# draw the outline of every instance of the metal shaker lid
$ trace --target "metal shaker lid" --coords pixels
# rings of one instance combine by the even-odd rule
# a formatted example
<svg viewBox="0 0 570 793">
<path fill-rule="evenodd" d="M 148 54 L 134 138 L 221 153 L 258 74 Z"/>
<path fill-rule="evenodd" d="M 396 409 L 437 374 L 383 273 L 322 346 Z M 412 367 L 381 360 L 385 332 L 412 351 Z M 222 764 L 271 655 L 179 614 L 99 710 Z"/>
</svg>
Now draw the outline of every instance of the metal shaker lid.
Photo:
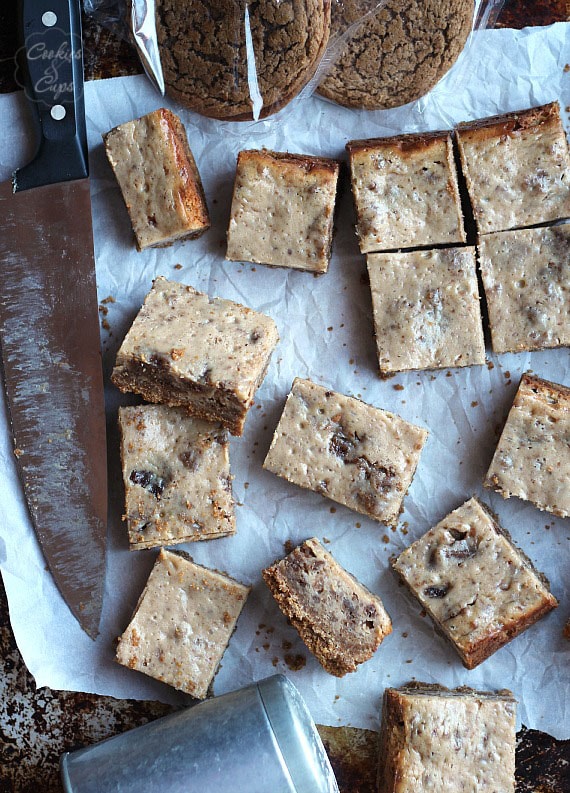
<svg viewBox="0 0 570 793">
<path fill-rule="evenodd" d="M 294 786 L 296 793 L 339 793 L 338 786 L 329 760 L 313 720 L 305 703 L 295 686 L 284 675 L 275 675 L 259 682 L 257 686 L 266 714 Z"/>
</svg>

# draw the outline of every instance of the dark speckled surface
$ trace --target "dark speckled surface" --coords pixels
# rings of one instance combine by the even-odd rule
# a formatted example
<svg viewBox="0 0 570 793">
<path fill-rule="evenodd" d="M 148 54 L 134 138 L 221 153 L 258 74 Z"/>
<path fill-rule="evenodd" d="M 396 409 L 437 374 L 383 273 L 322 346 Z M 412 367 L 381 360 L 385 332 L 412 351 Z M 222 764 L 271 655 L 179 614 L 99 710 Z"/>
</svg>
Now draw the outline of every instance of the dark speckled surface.
<svg viewBox="0 0 570 793">
<path fill-rule="evenodd" d="M 62 752 L 106 738 L 168 713 L 170 709 L 161 703 L 120 701 L 105 697 L 37 689 L 18 652 L 10 627 L 7 605 L 3 587 L 0 582 L 0 793 L 61 793 L 57 763 Z M 523 728 L 518 736 L 517 759 L 517 793 L 570 793 L 570 741 L 556 741 L 548 735 Z M 377 734 L 371 731 L 346 728 L 322 728 L 321 732 L 335 769 L 342 793 L 375 793 L 373 784 Z M 85 66 L 87 80 L 136 73 L 141 71 L 132 47 L 88 20 L 85 25 Z M 570 0 L 506 0 L 496 26 L 521 28 L 532 24 L 541 25 L 570 19 Z M 15 25 L 15 2 L 2 0 L 0 10 L 0 93 L 17 89 L 14 81 Z"/>
</svg>

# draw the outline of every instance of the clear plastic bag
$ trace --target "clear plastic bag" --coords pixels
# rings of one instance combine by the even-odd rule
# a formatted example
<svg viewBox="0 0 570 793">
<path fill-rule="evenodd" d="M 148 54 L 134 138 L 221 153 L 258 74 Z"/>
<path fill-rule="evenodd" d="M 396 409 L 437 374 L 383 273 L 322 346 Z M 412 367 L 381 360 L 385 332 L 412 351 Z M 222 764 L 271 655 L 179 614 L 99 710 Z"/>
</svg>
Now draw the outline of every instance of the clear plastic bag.
<svg viewBox="0 0 570 793">
<path fill-rule="evenodd" d="M 330 28 L 330 0 L 265 0 L 251 3 L 246 0 L 114 0 L 85 0 L 85 10 L 103 24 L 124 35 L 125 19 L 130 38 L 135 42 L 145 69 L 157 87 L 165 86 L 168 94 L 189 109 L 214 118 L 236 121 L 263 118 L 276 112 L 298 95 L 314 75 L 328 44 Z"/>
<path fill-rule="evenodd" d="M 301 100 L 315 92 L 329 100 L 353 108 L 374 110 L 396 107 L 424 96 L 453 67 L 462 50 L 473 47 L 473 30 L 492 26 L 505 0 L 477 0 L 471 15 L 468 1 L 452 7 L 464 9 L 461 14 L 450 14 L 445 2 L 432 0 L 436 13 L 456 19 L 456 31 L 442 37 L 435 15 L 432 19 L 426 10 L 427 28 L 431 25 L 433 36 L 416 37 L 413 24 L 400 32 L 407 15 L 402 0 L 267 0 L 250 3 L 246 0 L 84 0 L 84 10 L 101 24 L 134 43 L 146 73 L 163 96 L 165 92 L 186 107 L 204 115 L 229 121 L 252 121 L 272 116 L 296 98 Z M 431 62 L 441 61 L 439 69 L 413 68 L 413 60 L 426 57 L 421 47 L 433 49 Z M 381 53 L 384 43 L 393 39 L 393 54 Z M 394 9 L 400 8 L 400 23 Z M 430 4 L 417 2 L 420 9 Z"/>
<path fill-rule="evenodd" d="M 492 26 L 505 0 L 413 0 L 333 0 L 330 44 L 320 69 L 316 93 L 335 103 L 354 109 L 385 110 L 401 106 L 425 96 L 455 65 L 460 56 L 474 46 L 473 31 Z"/>
</svg>

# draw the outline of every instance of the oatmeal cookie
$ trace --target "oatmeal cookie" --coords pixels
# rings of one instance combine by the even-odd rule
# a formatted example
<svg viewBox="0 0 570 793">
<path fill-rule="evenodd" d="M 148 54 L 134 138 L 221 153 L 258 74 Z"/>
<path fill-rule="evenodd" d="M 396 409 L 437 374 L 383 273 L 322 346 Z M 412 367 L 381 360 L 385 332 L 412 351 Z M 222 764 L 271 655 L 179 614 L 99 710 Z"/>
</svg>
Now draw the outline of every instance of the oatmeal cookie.
<svg viewBox="0 0 570 793">
<path fill-rule="evenodd" d="M 312 77 L 328 42 L 330 26 L 330 0 L 253 0 L 157 0 L 157 27 L 160 51 L 167 93 L 186 107 L 209 117 L 238 121 L 253 119 L 253 94 L 257 88 L 263 103 L 260 116 L 265 117 L 275 112 L 288 103 Z M 252 83 L 252 74 L 248 75 L 248 61 L 246 39 L 246 19 L 249 25 L 255 61 L 256 87 Z"/>
<path fill-rule="evenodd" d="M 341 45 L 340 55 L 317 89 L 321 95 L 347 107 L 370 109 L 386 109 L 401 106 L 426 94 L 440 80 L 456 61 L 464 46 L 472 25 L 474 6 L 473 0 L 387 0 L 376 13 L 368 17 L 349 34 L 348 41 Z M 331 38 L 341 35 L 364 14 L 375 9 L 378 0 L 346 0 L 332 4 Z"/>
</svg>

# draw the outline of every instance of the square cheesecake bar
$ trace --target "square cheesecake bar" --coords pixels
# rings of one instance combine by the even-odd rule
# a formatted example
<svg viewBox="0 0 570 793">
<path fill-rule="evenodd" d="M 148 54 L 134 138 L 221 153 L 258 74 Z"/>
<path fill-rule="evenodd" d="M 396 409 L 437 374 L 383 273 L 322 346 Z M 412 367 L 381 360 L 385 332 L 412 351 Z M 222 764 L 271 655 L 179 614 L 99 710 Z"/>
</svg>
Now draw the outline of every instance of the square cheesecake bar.
<svg viewBox="0 0 570 793">
<path fill-rule="evenodd" d="M 224 574 L 197 564 L 184 555 L 161 549 L 129 624 L 118 642 L 116 658 L 119 663 L 170 685 L 199 699 L 205 698 L 251 588 L 241 584 Z"/>
<path fill-rule="evenodd" d="M 198 292 L 192 287 L 158 277 L 118 351 L 111 381 L 122 391 L 141 394 L 147 401 L 174 406 L 183 406 L 192 414 L 207 421 L 219 422 L 234 435 L 241 435 L 248 409 L 253 403 L 255 393 L 264 378 L 271 354 L 279 339 L 277 329 L 272 319 L 240 304 Z"/>
<path fill-rule="evenodd" d="M 327 271 L 331 255 L 334 211 L 339 165 L 335 160 L 299 154 L 293 154 L 261 150 L 244 150 L 238 156 L 227 242 L 227 260 L 246 261 L 323 273 Z"/>
<path fill-rule="evenodd" d="M 185 409 L 158 405 L 119 408 L 122 468 L 125 491 L 125 519 L 127 523 L 130 548 L 135 549 L 222 537 L 235 533 L 235 511 L 231 485 L 228 434 L 221 426 L 189 416 Z"/>
<path fill-rule="evenodd" d="M 179 239 L 199 237 L 211 226 L 201 179 L 187 139 L 186 131 L 179 118 L 169 110 L 162 108 L 142 117 L 115 127 L 104 136 L 105 151 L 118 183 L 129 214 L 138 250 L 170 244 Z"/>
<path fill-rule="evenodd" d="M 358 665 L 370 659 L 386 636 L 392 631 L 391 621 L 379 597 L 373 594 L 337 563 L 316 538 L 310 538 L 296 548 L 283 559 L 262 571 L 263 578 L 281 610 L 295 628 L 308 648 L 316 657 L 327 672 L 338 677 L 354 671 Z"/>
<path fill-rule="evenodd" d="M 486 295 L 493 349 L 497 353 L 527 351 L 570 345 L 570 224 L 549 227 L 499 232 L 481 237 L 479 243 L 480 268 Z"/>
<path fill-rule="evenodd" d="M 391 562 L 394 569 L 459 654 L 464 665 L 470 670 L 558 605 L 548 588 L 548 581 L 534 569 L 528 557 L 513 544 L 510 537 L 487 508 L 477 498 L 472 498 L 451 513 Z"/>
<path fill-rule="evenodd" d="M 288 397 L 263 467 L 297 485 L 317 492 L 335 501 L 385 524 L 395 525 L 402 508 L 403 500 L 412 480 L 428 432 L 396 415 L 369 405 L 357 399 L 336 393 L 310 381 L 296 378 Z"/>
<path fill-rule="evenodd" d="M 524 373 L 483 485 L 499 492 L 505 499 L 514 496 L 531 502 L 540 509 L 562 517 L 570 517 L 570 388 Z"/>
<path fill-rule="evenodd" d="M 378 790 L 382 793 L 495 793 L 515 793 L 516 701 L 508 689 L 496 692 L 478 691 L 464 687 L 450 690 L 435 684 L 411 683 L 398 689 L 388 688 L 384 692 L 379 747 Z"/>
<path fill-rule="evenodd" d="M 367 261 L 371 289 L 376 341 L 380 373 L 386 375 L 405 370 L 468 366 L 485 363 L 485 349 L 476 272 L 475 248 L 470 247 L 368 254 Z"/>
<path fill-rule="evenodd" d="M 461 161 L 477 227 L 480 234 L 540 224 L 570 216 L 570 160 L 568 144 L 560 116 L 560 109 L 557 102 L 543 106 L 460 124 L 456 131 Z"/>
<path fill-rule="evenodd" d="M 356 230 L 362 253 L 395 249 L 401 247 L 415 247 L 466 242 L 451 132 L 434 132 L 375 139 L 350 141 L 346 146 L 349 156 L 353 196 L 357 218 Z"/>
</svg>

